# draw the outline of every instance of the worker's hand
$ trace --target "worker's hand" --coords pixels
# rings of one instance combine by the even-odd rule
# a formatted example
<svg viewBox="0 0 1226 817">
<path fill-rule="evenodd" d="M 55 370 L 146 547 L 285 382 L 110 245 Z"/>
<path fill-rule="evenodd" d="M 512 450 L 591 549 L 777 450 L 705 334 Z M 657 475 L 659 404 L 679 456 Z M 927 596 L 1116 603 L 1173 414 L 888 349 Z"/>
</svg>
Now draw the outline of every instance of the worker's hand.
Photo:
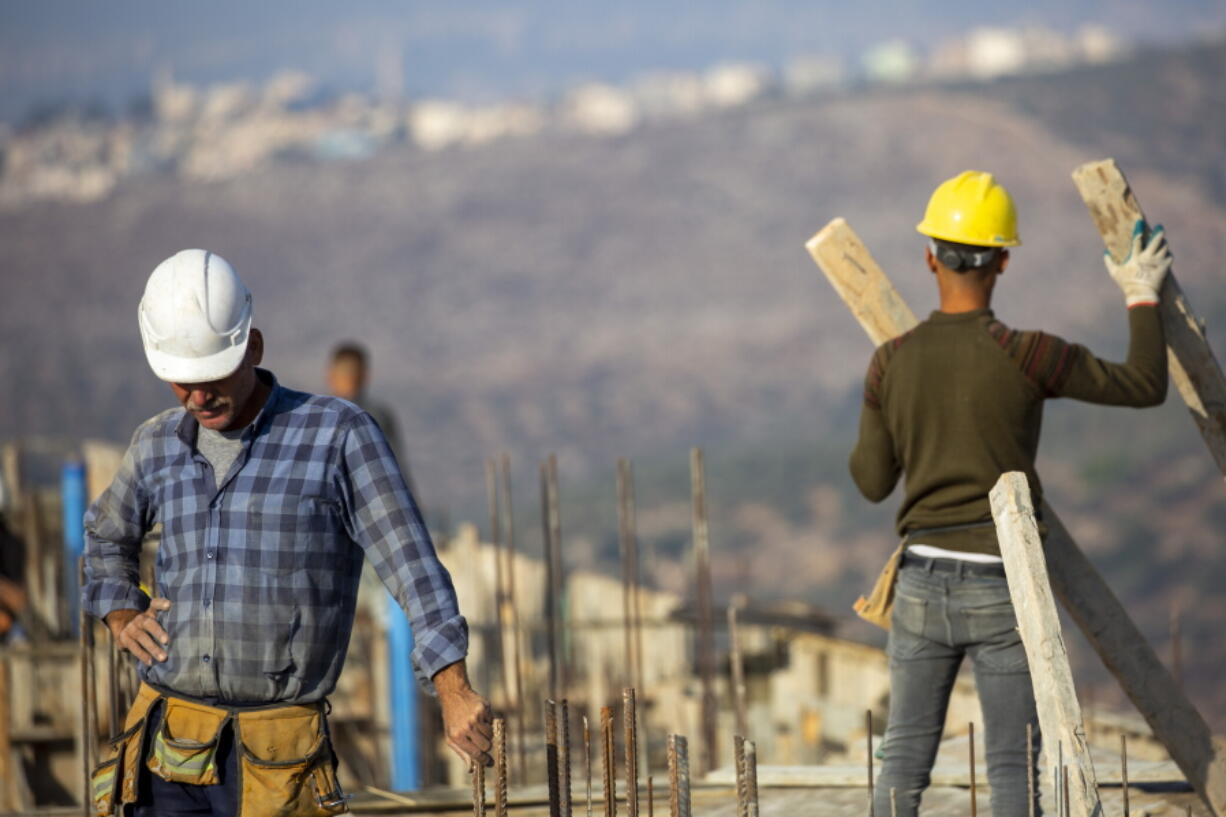
<svg viewBox="0 0 1226 817">
<path fill-rule="evenodd" d="M 489 703 L 469 685 L 464 661 L 459 661 L 438 672 L 433 679 L 438 696 L 448 745 L 464 760 L 488 766 L 493 764 L 489 753 L 492 746 L 492 716 Z"/>
<path fill-rule="evenodd" d="M 169 636 L 157 621 L 156 615 L 170 608 L 172 603 L 167 599 L 159 597 L 151 600 L 148 609 L 143 612 L 132 610 L 116 610 L 107 615 L 105 620 L 117 645 L 132 654 L 145 665 L 165 661 L 167 657 L 166 648 L 169 644 Z"/>
<path fill-rule="evenodd" d="M 1159 293 L 1163 282 L 1172 265 L 1172 258 L 1163 227 L 1158 224 L 1151 232 L 1148 243 L 1145 242 L 1146 223 L 1139 219 L 1134 225 L 1132 246 L 1128 256 L 1122 262 L 1116 263 L 1108 252 L 1104 258 L 1109 273 L 1123 291 L 1129 308 L 1144 304 L 1156 305 L 1159 301 Z"/>
</svg>

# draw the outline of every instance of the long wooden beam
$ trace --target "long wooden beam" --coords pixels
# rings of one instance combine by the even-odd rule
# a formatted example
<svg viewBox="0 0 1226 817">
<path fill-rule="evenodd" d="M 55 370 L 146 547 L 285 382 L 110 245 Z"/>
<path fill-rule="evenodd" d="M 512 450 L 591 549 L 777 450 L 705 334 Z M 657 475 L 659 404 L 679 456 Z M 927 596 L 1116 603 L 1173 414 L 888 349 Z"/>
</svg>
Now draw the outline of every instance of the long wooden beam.
<svg viewBox="0 0 1226 817">
<path fill-rule="evenodd" d="M 1162 290 L 1159 308 L 1165 330 L 1171 378 L 1183 398 L 1219 469 L 1226 475 L 1226 378 L 1206 338 L 1203 321 L 1195 314 L 1173 274 L 1169 274 Z M 1071 174 L 1109 253 L 1117 261 L 1122 261 L 1131 251 L 1134 223 L 1146 218 L 1128 182 L 1113 158 L 1082 164 Z"/>
<path fill-rule="evenodd" d="M 1065 768 L 1053 768 L 1052 781 L 1067 776 L 1069 785 L 1071 815 L 1102 815 L 1102 808 L 1097 789 L 1097 780 L 1086 739 L 1086 732 L 1043 553 L 1043 547 L 1026 475 L 1020 472 L 1010 472 L 1001 476 L 990 495 L 991 506 L 1011 596 L 1030 669 L 1041 733 L 1049 749 L 1047 756 L 1050 767 L 1055 754 L 1049 750 L 1054 742 L 1061 747 Z"/>
<path fill-rule="evenodd" d="M 1043 504 L 1042 518 L 1049 531 L 1045 547 L 1053 589 L 1098 654 L 1194 788 L 1217 817 L 1226 817 L 1226 742 L 1212 736 L 1207 724 L 1183 693 L 1100 574 L 1081 551 L 1048 503 Z M 913 314 L 846 221 L 837 217 L 805 243 L 808 251 L 856 315 L 867 314 L 860 323 L 876 345 L 911 329 L 917 324 Z"/>
</svg>

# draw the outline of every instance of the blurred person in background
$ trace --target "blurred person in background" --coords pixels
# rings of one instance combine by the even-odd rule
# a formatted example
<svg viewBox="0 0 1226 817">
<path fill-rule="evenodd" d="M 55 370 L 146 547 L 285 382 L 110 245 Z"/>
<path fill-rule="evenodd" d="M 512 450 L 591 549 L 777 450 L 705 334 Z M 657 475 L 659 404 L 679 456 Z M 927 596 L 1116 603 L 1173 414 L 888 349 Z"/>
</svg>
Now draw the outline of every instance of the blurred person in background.
<svg viewBox="0 0 1226 817">
<path fill-rule="evenodd" d="M 391 407 L 369 397 L 370 356 L 365 346 L 352 340 L 338 343 L 332 350 L 326 373 L 326 378 L 329 391 L 332 395 L 351 402 L 370 414 L 383 432 L 396 457 L 405 480 L 414 496 L 420 502 L 421 498 L 414 482 L 406 453 L 402 445 L 398 425 Z"/>
</svg>

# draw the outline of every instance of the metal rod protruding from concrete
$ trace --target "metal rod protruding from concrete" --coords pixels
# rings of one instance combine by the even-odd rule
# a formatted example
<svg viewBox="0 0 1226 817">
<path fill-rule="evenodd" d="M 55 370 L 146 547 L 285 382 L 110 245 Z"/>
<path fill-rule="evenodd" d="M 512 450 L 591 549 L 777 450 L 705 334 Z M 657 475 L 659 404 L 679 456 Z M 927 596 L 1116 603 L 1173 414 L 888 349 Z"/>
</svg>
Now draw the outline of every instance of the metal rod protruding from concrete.
<svg viewBox="0 0 1226 817">
<path fill-rule="evenodd" d="M 1062 810 L 1064 817 L 1070 817 L 1070 801 L 1069 788 L 1068 771 L 1067 766 L 1062 766 L 1061 776 L 1062 790 Z"/>
<path fill-rule="evenodd" d="M 605 809 L 605 817 L 616 817 L 616 788 L 614 717 L 612 707 L 605 706 L 600 709 L 601 719 L 603 793 Z"/>
<path fill-rule="evenodd" d="M 668 738 L 668 763 L 670 783 L 670 817 L 691 817 L 690 778 L 687 741 L 685 737 L 671 734 Z"/>
<path fill-rule="evenodd" d="M 546 763 L 549 811 L 550 817 L 561 817 L 561 802 L 559 790 L 559 763 L 556 703 L 551 699 L 545 702 L 545 719 Z"/>
<path fill-rule="evenodd" d="M 505 550 L 506 566 L 506 602 L 510 620 L 512 655 L 511 661 L 514 683 L 514 712 L 516 720 L 518 777 L 522 783 L 526 778 L 525 702 L 521 650 L 523 639 L 515 598 L 516 582 L 516 550 L 512 490 L 509 455 L 504 452 L 500 460 L 504 523 L 502 527 L 506 544 Z"/>
<path fill-rule="evenodd" d="M 871 708 L 866 711 L 866 736 L 867 758 L 867 796 L 869 808 L 868 812 L 870 817 L 874 817 L 875 813 L 874 798 L 873 759 L 873 720 Z"/>
<path fill-rule="evenodd" d="M 562 610 L 563 600 L 565 596 L 565 574 L 562 547 L 558 463 L 556 454 L 550 454 L 547 463 L 547 485 L 550 509 L 548 518 L 553 561 L 552 578 L 553 584 L 552 593 L 554 608 L 554 618 L 556 630 L 555 645 L 558 651 L 557 666 L 557 682 L 559 686 L 559 697 L 568 694 L 570 682 L 570 670 L 568 652 L 568 641 L 566 621 Z"/>
<path fill-rule="evenodd" d="M 1123 817 L 1129 817 L 1130 813 L 1129 786 L 1127 762 L 1127 736 L 1121 733 L 1121 747 L 1120 751 L 1122 788 L 1122 813 Z"/>
<path fill-rule="evenodd" d="M 470 769 L 472 785 L 472 793 L 473 813 L 474 817 L 485 817 L 485 800 L 484 765 L 479 761 L 475 760 L 470 762 Z"/>
<path fill-rule="evenodd" d="M 506 723 L 504 718 L 495 718 L 493 722 L 495 781 L 495 817 L 506 817 L 508 796 L 508 772 L 506 730 Z"/>
<path fill-rule="evenodd" d="M 974 722 L 968 722 L 968 754 L 970 778 L 971 817 L 977 817 L 976 773 L 975 754 L 975 743 Z"/>
<path fill-rule="evenodd" d="M 692 522 L 698 631 L 697 655 L 702 688 L 701 731 L 702 738 L 701 771 L 710 771 L 717 764 L 716 741 L 717 708 L 714 693 L 714 643 L 712 613 L 712 585 L 710 565 L 710 546 L 705 481 L 705 469 L 702 449 L 696 447 L 691 450 Z"/>
<path fill-rule="evenodd" d="M 748 724 L 746 690 L 744 672 L 744 667 L 739 634 L 738 617 L 739 611 L 744 603 L 744 597 L 740 594 L 736 594 L 727 610 L 728 629 L 729 627 L 731 683 L 737 733 L 743 736 L 748 734 Z"/>
<path fill-rule="evenodd" d="M 97 745 L 97 732 L 94 660 L 94 635 L 93 620 L 82 605 L 79 612 L 80 660 L 82 695 L 81 720 L 81 742 L 83 801 L 86 817 L 92 813 L 92 790 L 91 777 Z M 83 587 L 85 582 L 84 557 L 78 559 L 78 586 Z M 4 762 L 7 766 L 11 758 L 5 756 Z M 7 730 L 10 724 L 6 723 L 1 728 Z M 4 689 L 0 694 L 8 695 L 8 690 Z M 3 781 L 0 786 L 7 786 L 9 782 Z M 0 800 L 4 799 L 4 792 L 0 792 Z"/>
<path fill-rule="evenodd" d="M 897 817 L 897 811 L 896 788 L 891 786 L 890 791 L 890 795 L 891 817 Z"/>
<path fill-rule="evenodd" d="M 748 813 L 747 817 L 758 817 L 759 811 L 756 752 L 756 745 L 753 741 L 745 740 L 744 745 L 744 761 L 748 795 L 747 799 Z"/>
<path fill-rule="evenodd" d="M 584 753 L 584 757 L 586 780 L 586 817 L 592 817 L 593 796 L 592 795 L 592 770 L 591 747 L 591 738 L 588 718 L 585 714 L 582 718 Z"/>
<path fill-rule="evenodd" d="M 540 479 L 543 558 L 546 575 L 545 580 L 545 597 L 546 643 L 549 673 L 548 680 L 550 698 L 559 698 L 559 676 L 557 634 L 557 613 L 558 601 L 555 592 L 557 582 L 554 573 L 555 562 L 553 553 L 555 545 L 553 541 L 551 519 L 552 509 L 549 462 L 545 461 L 540 464 L 539 475 Z"/>
<path fill-rule="evenodd" d="M 559 704 L 560 715 L 559 722 L 559 774 L 561 785 L 561 803 L 562 817 L 571 817 L 573 803 L 572 794 L 568 702 L 564 697 Z"/>
<path fill-rule="evenodd" d="M 1028 797 L 1028 817 L 1035 817 L 1036 810 L 1035 765 L 1033 734 L 1033 723 L 1026 723 L 1026 753 Z"/>
<path fill-rule="evenodd" d="M 636 697 L 634 687 L 628 687 L 623 690 L 623 714 L 627 812 L 630 817 L 638 817 L 638 754 Z"/>
<path fill-rule="evenodd" d="M 748 817 L 748 789 L 745 766 L 745 738 L 740 734 L 735 734 L 734 739 L 734 754 L 735 788 L 737 804 L 737 817 Z"/>
</svg>

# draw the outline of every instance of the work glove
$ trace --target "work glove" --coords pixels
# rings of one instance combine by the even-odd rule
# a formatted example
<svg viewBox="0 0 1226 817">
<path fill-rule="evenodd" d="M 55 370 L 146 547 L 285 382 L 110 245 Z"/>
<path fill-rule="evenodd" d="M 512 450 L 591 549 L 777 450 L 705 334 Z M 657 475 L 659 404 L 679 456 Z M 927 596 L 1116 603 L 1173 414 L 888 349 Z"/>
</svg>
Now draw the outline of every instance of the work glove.
<svg viewBox="0 0 1226 817">
<path fill-rule="evenodd" d="M 1120 262 L 1115 262 L 1108 251 L 1104 256 L 1105 264 L 1111 276 L 1124 293 L 1128 308 L 1144 304 L 1156 305 L 1159 301 L 1159 292 L 1164 280 L 1172 265 L 1172 257 L 1162 225 L 1158 225 L 1150 232 L 1148 244 L 1145 240 L 1146 223 L 1139 219 L 1134 225 L 1132 246 L 1127 257 Z"/>
</svg>

